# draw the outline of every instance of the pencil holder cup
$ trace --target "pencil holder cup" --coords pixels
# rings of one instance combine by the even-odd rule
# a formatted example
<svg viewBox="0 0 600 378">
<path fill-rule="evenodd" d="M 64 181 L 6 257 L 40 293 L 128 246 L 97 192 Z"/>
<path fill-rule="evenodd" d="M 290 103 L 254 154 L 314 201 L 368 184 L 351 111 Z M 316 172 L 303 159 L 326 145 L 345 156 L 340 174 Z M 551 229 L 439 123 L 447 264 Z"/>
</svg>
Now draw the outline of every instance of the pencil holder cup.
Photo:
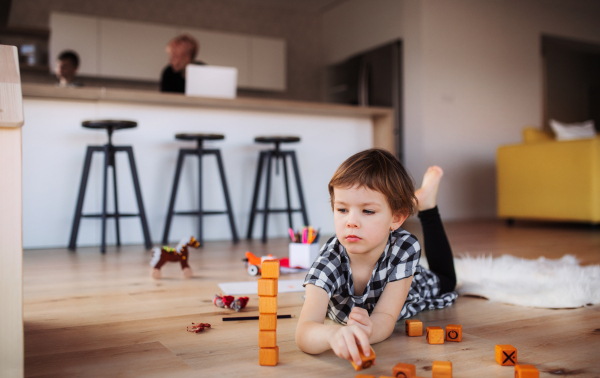
<svg viewBox="0 0 600 378">
<path fill-rule="evenodd" d="M 317 257 L 319 253 L 319 245 L 316 243 L 311 244 L 301 243 L 289 243 L 289 263 L 290 267 L 298 267 L 306 269 L 310 268 Z"/>
</svg>

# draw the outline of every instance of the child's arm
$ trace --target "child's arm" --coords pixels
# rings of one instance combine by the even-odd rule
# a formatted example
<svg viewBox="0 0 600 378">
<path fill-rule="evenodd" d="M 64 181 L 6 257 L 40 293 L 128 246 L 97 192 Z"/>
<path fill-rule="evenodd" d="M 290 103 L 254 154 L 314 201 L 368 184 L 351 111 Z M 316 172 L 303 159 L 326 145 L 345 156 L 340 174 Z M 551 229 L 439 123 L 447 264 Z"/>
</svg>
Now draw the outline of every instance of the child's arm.
<svg viewBox="0 0 600 378">
<path fill-rule="evenodd" d="M 337 325 L 325 325 L 324 322 L 326 315 L 329 297 L 326 291 L 312 284 L 306 285 L 306 298 L 299 319 L 296 332 L 296 342 L 298 346 L 303 352 L 311 354 L 318 354 L 328 350 L 331 348 L 338 357 L 348 360 L 353 360 L 356 364 L 360 365 L 361 361 L 357 344 L 361 345 L 365 356 L 370 353 L 369 335 L 358 325 L 345 326 Z"/>
<path fill-rule="evenodd" d="M 412 281 L 412 277 L 392 282 L 387 284 L 370 317 L 367 311 L 363 309 L 355 307 L 349 316 L 348 325 L 356 325 L 364 329 L 372 328 L 372 331 L 368 341 L 371 343 L 377 343 L 386 339 L 392 334 L 401 311 L 411 286 Z"/>
</svg>

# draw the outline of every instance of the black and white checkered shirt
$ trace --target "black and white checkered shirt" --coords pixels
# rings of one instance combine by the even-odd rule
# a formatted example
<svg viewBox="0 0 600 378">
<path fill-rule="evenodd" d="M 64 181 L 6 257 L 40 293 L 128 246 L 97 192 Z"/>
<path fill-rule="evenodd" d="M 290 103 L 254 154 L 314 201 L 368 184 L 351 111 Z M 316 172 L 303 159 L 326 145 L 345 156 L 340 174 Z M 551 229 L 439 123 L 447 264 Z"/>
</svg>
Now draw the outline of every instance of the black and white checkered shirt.
<svg viewBox="0 0 600 378">
<path fill-rule="evenodd" d="M 312 284 L 325 290 L 330 298 L 327 314 L 330 318 L 341 324 L 346 324 L 349 315 L 354 306 L 358 306 L 367 310 L 371 314 L 384 290 L 387 283 L 414 276 L 411 286 L 398 320 L 410 317 L 426 309 L 433 309 L 447 307 L 457 299 L 457 292 L 451 292 L 438 296 L 439 290 L 439 278 L 432 272 L 420 266 L 421 247 L 416 237 L 401 228 L 391 232 L 386 246 L 375 266 L 364 293 L 360 295 L 354 295 L 354 285 L 351 272 L 349 258 L 345 249 L 335 236 L 325 243 L 305 279 L 304 286 Z"/>
</svg>

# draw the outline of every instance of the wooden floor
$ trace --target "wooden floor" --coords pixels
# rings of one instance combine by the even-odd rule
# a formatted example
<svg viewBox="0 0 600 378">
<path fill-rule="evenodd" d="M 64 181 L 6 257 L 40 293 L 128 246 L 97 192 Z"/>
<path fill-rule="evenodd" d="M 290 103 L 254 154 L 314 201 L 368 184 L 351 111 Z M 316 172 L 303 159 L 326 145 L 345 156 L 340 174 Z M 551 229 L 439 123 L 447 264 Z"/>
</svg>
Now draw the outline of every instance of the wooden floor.
<svg viewBox="0 0 600 378">
<path fill-rule="evenodd" d="M 139 246 L 110 248 L 103 257 L 96 248 L 81 248 L 74 254 L 65 249 L 24 251 L 25 374 L 29 377 L 114 376 L 125 377 L 185 377 L 189 376 L 286 377 L 354 377 L 356 373 L 349 363 L 329 352 L 316 356 L 303 354 L 293 341 L 297 318 L 279 320 L 277 336 L 280 349 L 280 364 L 276 367 L 258 366 L 258 325 L 255 321 L 223 322 L 222 317 L 236 315 L 231 311 L 215 307 L 211 300 L 219 290 L 216 283 L 257 279 L 246 274 L 242 260 L 245 250 L 284 257 L 287 253 L 287 240 L 270 240 L 266 246 L 258 242 L 243 242 L 235 246 L 227 242 L 208 242 L 202 250 L 192 250 L 189 261 L 195 273 L 192 279 L 182 280 L 178 266 L 172 263 L 163 268 L 164 279 L 156 282 L 149 277 L 150 253 Z M 399 362 L 414 363 L 420 377 L 431 377 L 431 366 L 434 359 L 453 362 L 454 377 L 514 377 L 514 368 L 499 366 L 494 360 L 494 344 L 511 344 L 517 348 L 519 362 L 533 364 L 541 371 L 540 377 L 570 376 L 579 377 L 600 377 L 600 305 L 568 310 L 533 309 L 494 303 L 478 298 L 460 297 L 454 305 L 443 310 L 427 311 L 416 316 L 427 325 L 444 327 L 450 323 L 463 324 L 463 343 L 427 344 L 424 338 L 410 338 L 404 335 L 404 323 L 399 323 L 390 339 L 373 346 L 377 356 L 377 364 L 368 374 L 390 376 L 392 367 Z M 600 230 L 578 225 L 519 223 L 510 228 L 497 221 L 445 223 L 455 254 L 509 254 L 530 258 L 542 256 L 557 258 L 567 253 L 577 255 L 584 264 L 600 264 Z M 303 302 L 302 293 L 279 294 L 279 313 L 298 316 Z M 186 333 L 186 327 L 192 322 L 209 322 L 214 328 L 200 334 Z M 251 296 L 245 315 L 258 315 L 257 296 Z M 415 223 L 405 227 L 419 236 L 420 232 Z M 282 279 L 304 278 L 303 274 L 283 275 Z"/>
</svg>

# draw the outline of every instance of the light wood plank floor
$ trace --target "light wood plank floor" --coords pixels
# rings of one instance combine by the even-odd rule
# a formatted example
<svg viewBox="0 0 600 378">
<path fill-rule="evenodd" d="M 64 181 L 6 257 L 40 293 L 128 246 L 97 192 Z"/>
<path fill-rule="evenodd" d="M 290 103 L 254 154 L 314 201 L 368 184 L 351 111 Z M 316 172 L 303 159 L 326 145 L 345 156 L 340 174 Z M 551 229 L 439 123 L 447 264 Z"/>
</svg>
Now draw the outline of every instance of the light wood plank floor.
<svg viewBox="0 0 600 378">
<path fill-rule="evenodd" d="M 303 376 L 354 377 L 356 373 L 349 363 L 329 352 L 316 356 L 304 354 L 297 348 L 294 339 L 297 318 L 278 320 L 278 337 L 280 364 L 276 367 L 259 367 L 258 362 L 258 325 L 256 321 L 222 322 L 223 316 L 235 316 L 235 312 L 214 307 L 212 297 L 220 291 L 216 283 L 257 279 L 246 274 L 242 260 L 245 250 L 284 257 L 287 253 L 287 239 L 273 239 L 265 246 L 258 242 L 242 242 L 235 246 L 228 242 L 208 242 L 202 250 L 191 250 L 190 262 L 195 274 L 192 279 L 182 280 L 178 265 L 171 263 L 163 268 L 164 279 L 155 282 L 148 276 L 151 253 L 138 246 L 110 248 L 103 257 L 97 248 L 81 248 L 74 254 L 64 249 L 24 251 L 25 372 L 27 377 L 130 376 L 184 377 L 191 376 Z M 399 323 L 390 339 L 374 345 L 378 364 L 367 372 L 376 376 L 391 375 L 391 368 L 398 362 L 416 363 L 418 376 L 430 377 L 433 360 L 453 361 L 454 377 L 514 377 L 514 368 L 499 366 L 494 360 L 494 344 L 511 344 L 517 347 L 519 362 L 537 365 L 542 377 L 561 376 L 600 377 L 600 305 L 568 310 L 533 309 L 494 303 L 478 298 L 460 297 L 455 305 L 445 309 L 425 312 L 416 317 L 428 325 L 445 327 L 449 323 L 463 324 L 463 342 L 429 346 L 423 338 L 405 337 L 403 323 Z M 600 230 L 578 225 L 522 223 L 510 228 L 498 221 L 446 222 L 446 228 L 456 256 L 464 253 L 558 258 L 567 253 L 577 255 L 584 264 L 600 264 Z M 298 316 L 303 302 L 302 293 L 279 294 L 279 313 Z M 186 333 L 186 327 L 192 322 L 209 322 L 214 328 L 200 334 Z M 258 315 L 257 296 L 252 296 L 244 315 Z M 411 223 L 405 227 L 420 236 L 419 224 Z M 304 278 L 303 274 L 283 275 L 283 279 Z"/>
</svg>

